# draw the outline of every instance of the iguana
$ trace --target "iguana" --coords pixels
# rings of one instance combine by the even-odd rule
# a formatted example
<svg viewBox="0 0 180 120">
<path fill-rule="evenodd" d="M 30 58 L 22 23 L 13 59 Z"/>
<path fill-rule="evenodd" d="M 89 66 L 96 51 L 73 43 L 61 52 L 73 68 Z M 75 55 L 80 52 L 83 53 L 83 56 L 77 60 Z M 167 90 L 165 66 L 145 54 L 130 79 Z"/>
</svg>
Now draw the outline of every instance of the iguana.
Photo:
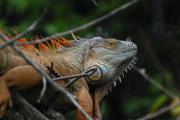
<svg viewBox="0 0 180 120">
<path fill-rule="evenodd" d="M 129 68 L 130 68 L 137 52 L 137 46 L 132 42 L 128 40 L 127 41 L 123 41 L 112 38 L 93 37 L 95 38 L 76 40 L 67 44 L 71 47 L 66 48 L 58 47 L 54 50 L 50 50 L 44 43 L 40 44 L 40 50 L 35 50 L 34 46 L 23 46 L 22 51 L 28 56 L 48 74 L 53 77 L 65 76 L 77 74 L 96 66 L 99 68 L 90 76 L 82 78 L 76 81 L 66 88 L 70 92 L 77 97 L 77 101 L 88 114 L 95 120 L 102 119 L 99 106 L 99 103 L 109 90 L 111 86 L 116 84 L 116 80 L 119 79 L 121 74 Z M 41 77 L 32 66 L 26 63 L 24 59 L 17 55 L 9 46 L 4 49 L 0 49 L 0 69 L 1 73 L 0 82 L 0 117 L 2 118 L 6 111 L 7 107 L 12 105 L 10 92 L 12 87 L 16 88 L 20 91 L 26 90 L 37 91 L 30 95 L 36 98 L 40 92 L 37 92 L 40 87 L 38 87 L 41 83 Z M 54 110 L 71 109 L 72 104 L 67 98 L 60 94 L 59 94 L 56 99 L 51 106 Z M 46 93 L 41 104 L 44 105 L 48 104 L 48 100 L 52 97 L 53 91 L 49 88 Z M 85 120 L 85 117 L 78 109 L 76 118 L 79 120 Z M 63 87 L 68 81 L 67 80 L 55 81 Z M 56 41 L 53 45 L 59 44 Z"/>
</svg>

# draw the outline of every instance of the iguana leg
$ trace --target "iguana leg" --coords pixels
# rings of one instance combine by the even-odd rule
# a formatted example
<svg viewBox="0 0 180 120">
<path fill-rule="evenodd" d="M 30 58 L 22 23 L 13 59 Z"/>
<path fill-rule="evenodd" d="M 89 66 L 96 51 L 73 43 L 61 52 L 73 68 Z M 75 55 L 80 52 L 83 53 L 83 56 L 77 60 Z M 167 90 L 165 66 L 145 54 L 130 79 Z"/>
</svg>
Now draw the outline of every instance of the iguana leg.
<svg viewBox="0 0 180 120">
<path fill-rule="evenodd" d="M 77 96 L 78 102 L 80 105 L 85 111 L 87 113 L 92 117 L 93 107 L 93 105 L 91 97 L 87 88 L 83 86 L 81 86 L 80 89 L 78 89 L 76 96 Z M 77 110 L 76 120 L 86 120 L 86 117 L 80 112 L 82 111 Z"/>
<path fill-rule="evenodd" d="M 22 66 L 19 66 L 14 68 L 10 70 L 4 75 L 1 78 L 2 80 L 3 78 L 6 82 L 9 88 L 10 87 L 16 87 L 18 89 L 27 89 L 33 87 L 33 86 L 38 84 L 41 80 L 41 77 L 40 76 L 34 68 L 30 65 L 26 65 Z"/>
<path fill-rule="evenodd" d="M 101 100 L 102 100 L 102 99 L 106 94 L 107 90 L 107 86 L 105 86 L 107 85 L 95 88 L 94 92 L 92 96 L 91 97 L 87 88 L 82 86 L 81 89 L 78 90 L 78 94 L 77 95 L 78 101 L 81 106 L 93 119 L 94 120 L 101 120 L 102 118 L 99 105 Z M 77 120 L 86 120 L 86 118 L 78 109 L 77 114 Z"/>
<path fill-rule="evenodd" d="M 13 86 L 17 88 L 18 89 L 25 89 L 30 88 L 39 83 L 41 79 L 40 75 L 32 68 L 33 67 L 29 65 L 25 65 L 23 66 L 19 66 L 8 71 L 7 73 L 0 77 L 0 119 L 3 116 L 6 110 L 9 103 L 11 103 L 11 97 L 10 93 L 8 89 L 8 87 L 13 87 Z"/>
<path fill-rule="evenodd" d="M 99 105 L 103 97 L 106 95 L 108 86 L 106 85 L 103 86 L 95 88 L 93 96 L 93 105 L 94 103 L 93 112 L 93 119 L 96 120 L 101 120 L 102 118 Z"/>
</svg>

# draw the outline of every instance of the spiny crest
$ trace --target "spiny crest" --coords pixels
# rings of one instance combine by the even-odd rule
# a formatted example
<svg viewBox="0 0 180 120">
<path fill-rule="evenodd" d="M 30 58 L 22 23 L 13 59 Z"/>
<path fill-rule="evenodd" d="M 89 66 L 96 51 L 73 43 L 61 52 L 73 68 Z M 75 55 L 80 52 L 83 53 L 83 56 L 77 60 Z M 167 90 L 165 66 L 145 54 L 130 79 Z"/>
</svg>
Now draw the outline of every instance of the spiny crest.
<svg viewBox="0 0 180 120">
<path fill-rule="evenodd" d="M 134 57 L 129 64 L 124 70 L 121 74 L 122 75 L 118 76 L 118 77 L 115 81 L 114 80 L 112 84 L 110 84 L 110 85 L 106 94 L 107 94 L 112 91 L 113 86 L 114 87 L 116 87 L 117 83 L 117 79 L 121 84 L 122 81 L 121 77 L 124 78 L 124 73 L 127 73 L 129 69 L 130 72 L 133 68 L 133 64 L 134 65 L 137 63 L 134 61 L 138 60 L 137 57 Z"/>
<path fill-rule="evenodd" d="M 22 45 L 21 48 L 24 49 L 32 51 L 35 50 L 35 46 L 33 45 Z M 22 43 L 24 43 L 28 41 L 24 38 L 19 38 L 17 41 L 17 42 Z M 12 34 L 8 33 L 7 36 L 10 40 L 11 39 L 14 37 Z M 17 35 L 20 33 L 16 30 L 16 29 L 12 29 L 12 30 L 16 36 Z"/>
<path fill-rule="evenodd" d="M 58 50 L 62 47 L 68 47 L 72 46 L 72 42 L 71 42 L 63 37 L 61 35 L 60 37 L 52 38 L 50 41 L 50 42 L 39 43 L 37 48 L 34 44 L 25 44 L 20 46 L 20 48 L 25 50 L 32 51 L 37 51 L 37 50 L 39 51 L 46 52 L 54 50 Z M 13 28 L 12 31 L 13 31 L 13 35 L 9 33 L 5 35 L 10 39 L 12 38 L 16 35 L 19 35 L 20 34 L 17 30 Z M 25 43 L 29 41 L 27 39 L 23 37 L 23 38 L 18 39 L 17 42 L 20 43 Z M 30 40 L 38 40 L 42 38 L 43 37 L 40 37 L 36 35 L 36 36 L 31 38 Z"/>
</svg>

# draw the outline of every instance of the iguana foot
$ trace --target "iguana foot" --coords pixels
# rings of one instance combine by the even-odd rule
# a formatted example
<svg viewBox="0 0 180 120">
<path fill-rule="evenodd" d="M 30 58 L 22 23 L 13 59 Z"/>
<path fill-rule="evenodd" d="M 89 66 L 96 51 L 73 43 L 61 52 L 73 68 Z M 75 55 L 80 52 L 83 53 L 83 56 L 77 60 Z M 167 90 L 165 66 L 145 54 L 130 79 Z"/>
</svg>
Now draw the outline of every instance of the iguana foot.
<svg viewBox="0 0 180 120">
<path fill-rule="evenodd" d="M 10 93 L 8 89 L 8 87 L 6 83 L 3 79 L 0 79 L 0 118 L 1 118 L 5 115 L 7 108 L 12 106 L 12 102 Z"/>
</svg>

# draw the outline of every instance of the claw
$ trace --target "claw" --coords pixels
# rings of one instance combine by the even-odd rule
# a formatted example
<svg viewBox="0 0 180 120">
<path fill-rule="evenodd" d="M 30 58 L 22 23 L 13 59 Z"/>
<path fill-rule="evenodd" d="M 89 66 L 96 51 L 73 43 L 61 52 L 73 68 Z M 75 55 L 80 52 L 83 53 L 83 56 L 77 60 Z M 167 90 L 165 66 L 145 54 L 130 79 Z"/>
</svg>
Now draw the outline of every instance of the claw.
<svg viewBox="0 0 180 120">
<path fill-rule="evenodd" d="M 5 100 L 1 99 L 0 104 L 0 118 L 2 118 L 5 114 L 8 107 L 12 107 L 12 101 L 10 97 L 8 98 L 3 99 Z"/>
<path fill-rule="evenodd" d="M 4 102 L 0 107 L 0 118 L 2 118 L 5 114 L 7 106 Z"/>
<path fill-rule="evenodd" d="M 0 79 L 0 119 L 5 115 L 6 111 L 9 106 L 12 107 L 12 102 L 10 93 L 8 89 L 7 85 L 4 80 Z"/>
<path fill-rule="evenodd" d="M 9 101 L 9 104 L 8 104 L 11 109 L 13 106 L 13 102 L 11 98 Z"/>
</svg>

